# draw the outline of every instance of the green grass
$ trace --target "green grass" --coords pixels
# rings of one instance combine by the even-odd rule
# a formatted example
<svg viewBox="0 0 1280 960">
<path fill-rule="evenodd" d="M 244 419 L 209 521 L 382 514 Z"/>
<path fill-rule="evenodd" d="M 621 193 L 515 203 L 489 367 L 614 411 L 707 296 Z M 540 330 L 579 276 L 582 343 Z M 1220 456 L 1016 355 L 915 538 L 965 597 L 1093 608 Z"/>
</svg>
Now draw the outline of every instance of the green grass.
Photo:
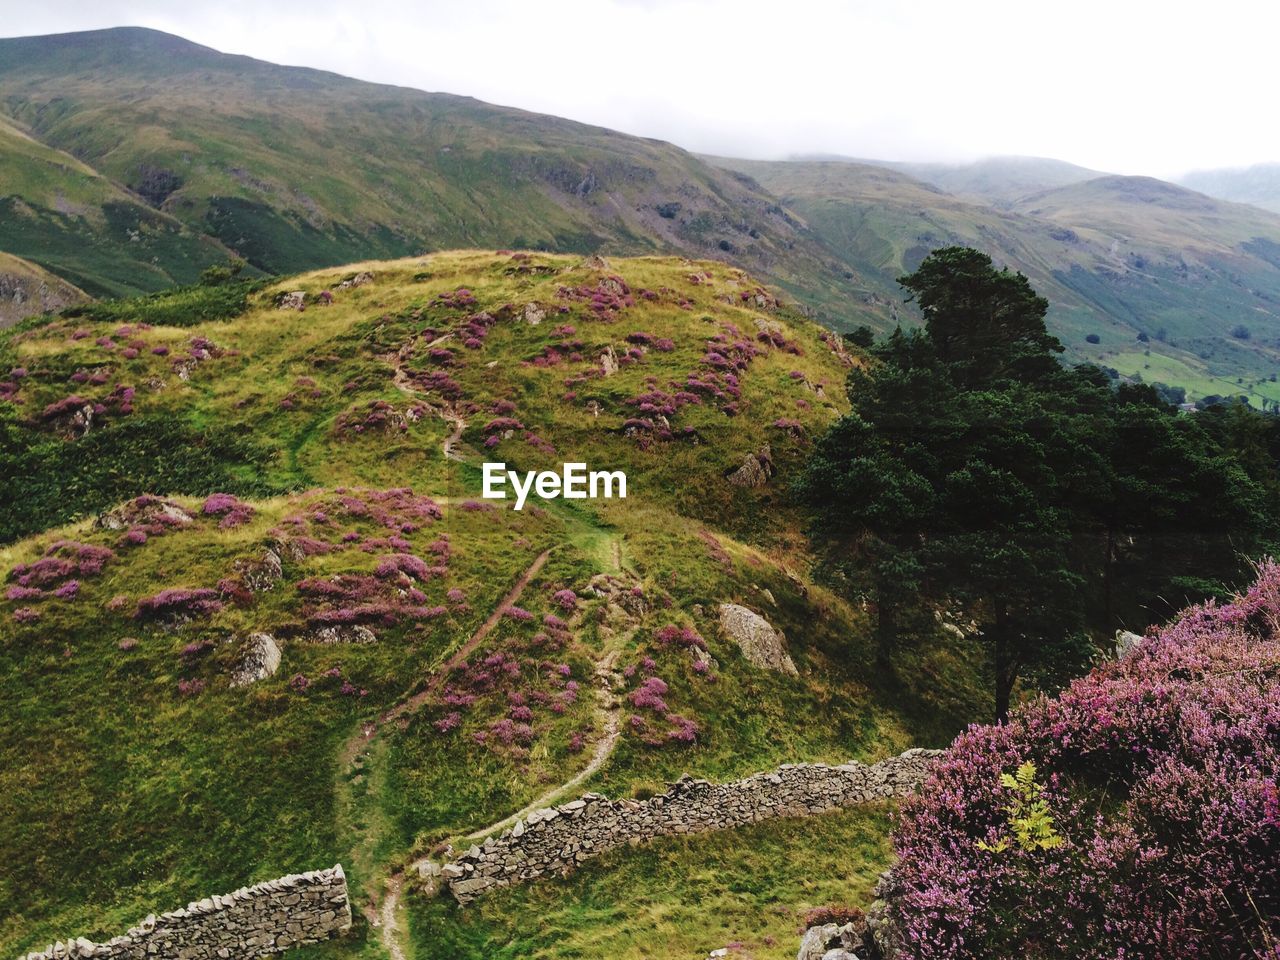
<svg viewBox="0 0 1280 960">
<path fill-rule="evenodd" d="M 619 670 L 653 659 L 672 709 L 700 727 L 695 746 L 648 745 L 624 717 L 624 737 L 589 787 L 622 797 L 684 773 L 728 779 L 796 760 L 876 760 L 912 745 L 939 745 L 987 709 L 976 652 L 929 633 L 900 654 L 898 683 L 872 670 L 865 614 L 817 585 L 803 532 L 805 516 L 784 492 L 808 445 L 842 409 L 845 367 L 804 317 L 741 299 L 756 283 L 729 266 L 658 257 L 614 262 L 601 272 L 574 257 L 537 254 L 528 259 L 467 251 L 288 277 L 221 308 L 223 291 L 192 291 L 117 303 L 21 327 L 0 337 L 0 363 L 27 369 L 4 421 L 17 477 L 6 520 L 11 536 L 39 532 L 0 550 L 0 575 L 63 536 L 115 548 L 118 556 L 72 600 L 0 601 L 0 675 L 11 691 L 0 710 L 9 737 L 0 752 L 0 858 L 15 866 L 0 883 L 10 914 L 0 925 L 0 948 L 16 951 L 70 935 L 105 936 L 154 911 L 266 877 L 343 861 L 361 905 L 408 856 L 496 821 L 576 774 L 600 728 L 591 675 L 606 651 L 617 651 Z M 344 515 L 336 488 L 411 488 L 440 502 L 445 517 L 405 535 L 419 556 L 444 532 L 451 550 L 448 576 L 419 585 L 431 606 L 461 588 L 466 609 L 449 600 L 447 616 L 378 629 L 377 644 L 329 647 L 295 640 L 310 611 L 298 581 L 372 572 L 383 549 L 344 548 L 285 562 L 285 579 L 272 590 L 172 630 L 131 618 L 133 602 L 167 587 L 213 587 L 272 543 L 299 530 L 378 532 L 376 523 Z M 338 757 L 358 727 L 434 678 L 545 548 L 555 548 L 518 603 L 535 616 L 529 625 L 504 618 L 469 658 L 517 657 L 521 678 L 483 693 L 451 731 L 436 727 L 451 711 L 438 697 L 401 727 L 387 727 L 353 768 Z M 732 418 L 710 403 L 681 407 L 672 426 L 694 426 L 700 441 L 642 444 L 621 432 L 633 397 L 655 387 L 672 392 L 699 371 L 710 339 L 735 327 L 755 343 L 756 321 L 777 325 L 799 353 L 768 347 L 740 372 L 740 410 Z M 479 462 L 497 458 L 520 470 L 553 466 L 571 457 L 629 474 L 628 500 L 532 504 L 523 511 L 463 509 L 480 492 Z M 112 502 L 142 493 L 202 494 L 216 488 L 253 498 L 253 522 L 225 531 L 211 517 L 133 548 L 89 519 Z M 719 602 L 747 603 L 784 631 L 802 676 L 786 678 L 751 667 L 716 625 Z M 507 694 L 558 698 L 561 663 L 581 690 L 560 714 L 539 703 L 532 744 L 492 747 L 475 742 L 513 709 Z M 87 436 L 71 440 L 41 412 L 73 390 L 106 402 L 121 383 L 136 386 L 132 413 L 109 407 Z M 288 638 L 280 673 L 245 690 L 228 686 L 241 637 L 257 629 Z M 457 463 L 443 459 L 443 395 L 395 386 L 396 364 L 409 373 L 444 369 L 459 387 L 452 408 L 468 421 Z M 633 289 L 667 290 L 603 320 L 558 289 L 594 285 L 616 273 Z M 620 575 L 645 596 L 646 609 L 620 622 L 586 588 L 597 573 Z M 710 677 L 696 673 L 687 651 L 661 647 L 654 634 L 668 622 L 696 628 L 718 664 Z M 580 378 L 637 331 L 673 341 L 608 377 Z M 779 475 L 764 489 L 728 485 L 722 474 L 768 442 Z M 570 588 L 582 599 L 564 640 L 538 639 L 555 591 Z M 351 940 L 307 952 L 317 957 L 381 955 L 362 919 Z M 334 306 L 280 311 L 273 302 L 278 291 L 335 292 Z M 503 401 L 526 426 L 489 448 L 485 426 Z M 849 846 L 850 900 L 884 859 Z M 468 318 L 483 311 L 496 319 L 477 350 L 458 345 Z M 582 357 L 542 367 L 532 361 L 571 335 Z M 391 405 L 391 425 L 352 430 L 378 402 Z M 424 346 L 451 333 L 452 362 L 436 365 Z M 613 920 L 590 911 L 578 923 L 608 941 Z M 883 819 L 870 814 L 859 830 L 883 847 Z M 23 626 L 11 616 L 25 602 L 41 609 L 41 620 Z M 466 287 L 477 302 L 458 309 L 439 300 Z M 343 291 L 338 283 L 366 268 L 375 281 Z M 683 913 L 669 921 L 696 931 L 712 919 Z M 536 327 L 521 318 L 529 301 L 549 310 Z M 205 639 L 214 647 L 194 661 L 180 651 Z M 179 680 L 207 683 L 197 696 L 179 695 Z M 362 698 L 340 694 L 343 679 L 369 692 Z M 296 673 L 314 681 L 303 694 L 288 686 Z M 753 883 L 749 872 L 724 878 L 729 886 Z M 773 426 L 782 417 L 801 424 L 796 432 Z"/>
<path fill-rule="evenodd" d="M 879 871 L 888 865 L 888 810 L 880 805 L 802 819 L 771 821 L 724 833 L 664 839 L 601 857 L 565 880 L 544 879 L 526 887 L 499 891 L 463 908 L 444 898 L 414 902 L 410 913 L 414 959 L 554 960 L 608 956 L 624 959 L 703 957 L 713 950 L 737 943 L 747 956 L 766 958 L 794 958 L 804 911 L 815 907 L 868 901 Z"/>
</svg>

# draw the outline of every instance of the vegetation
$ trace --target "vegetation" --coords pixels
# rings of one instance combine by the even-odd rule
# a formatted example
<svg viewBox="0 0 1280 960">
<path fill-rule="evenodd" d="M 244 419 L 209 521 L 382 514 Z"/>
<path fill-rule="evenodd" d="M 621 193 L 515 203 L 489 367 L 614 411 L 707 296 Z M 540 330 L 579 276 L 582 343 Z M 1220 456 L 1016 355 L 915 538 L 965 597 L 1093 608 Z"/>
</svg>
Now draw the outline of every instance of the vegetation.
<svg viewBox="0 0 1280 960">
<path fill-rule="evenodd" d="M 1272 956 L 1280 929 L 1277 773 L 1280 769 L 1276 630 L 1280 620 L 1280 568 L 1266 563 L 1252 588 L 1228 604 L 1193 608 L 1143 642 L 1136 652 L 1074 683 L 1058 699 L 1037 699 L 1004 727 L 978 727 L 960 736 L 919 796 L 906 801 L 894 841 L 897 864 L 890 910 L 902 933 L 902 956 L 912 960 L 1034 956 L 1239 958 Z"/>
<path fill-rule="evenodd" d="M 595 690 L 597 670 L 617 671 L 621 736 L 585 788 L 630 797 L 684 774 L 730 779 L 793 760 L 877 760 L 913 745 L 941 745 L 989 706 L 976 657 L 934 632 L 892 656 L 903 682 L 887 687 L 875 680 L 865 612 L 815 582 L 800 509 L 783 494 L 817 437 L 844 411 L 843 378 L 855 356 L 739 269 L 670 257 L 608 262 L 545 254 L 460 252 L 324 271 L 261 285 L 235 278 L 27 323 L 0 338 L 6 512 L 0 571 L 0 673 L 12 691 L 0 712 L 11 735 L 0 750 L 0 853 L 11 865 L 0 944 L 12 953 L 70 935 L 110 935 L 155 910 L 286 872 L 342 861 L 362 909 L 381 896 L 383 880 L 409 858 L 498 821 L 569 780 L 586 765 L 607 727 Z M 886 851 L 887 819 L 879 809 L 815 827 L 777 824 L 749 836 L 672 844 L 636 873 L 601 864 L 593 882 L 654 898 L 653 932 L 628 934 L 616 914 L 564 912 L 575 939 L 654 944 L 677 920 L 658 920 L 677 888 L 672 868 L 703 856 L 741 873 L 722 881 L 740 936 L 777 955 L 790 950 L 797 912 L 835 900 L 842 876 L 868 889 Z M 481 460 L 523 470 L 557 466 L 569 450 L 590 464 L 628 472 L 628 500 L 531 502 L 521 513 L 479 497 Z M 501 919 L 415 902 L 413 916 L 451 928 L 441 942 L 476 951 L 513 923 L 532 930 L 554 888 L 513 891 Z M 717 627 L 717 604 L 745 602 L 785 633 L 799 678 L 753 668 Z M 766 883 L 763 853 L 813 829 L 815 853 L 833 863 L 855 841 L 866 860 L 813 888 L 798 865 L 777 864 Z M 283 645 L 279 672 L 248 686 L 231 684 L 251 633 L 263 631 Z M 352 938 L 299 956 L 382 956 L 379 934 L 360 913 Z M 767 446 L 773 477 L 763 488 L 736 487 L 724 475 Z M 362 749 L 361 727 L 417 693 L 422 700 Z M 627 599 L 622 615 L 592 586 L 611 576 Z M 280 576 L 261 589 L 268 551 L 280 557 Z M 550 550 L 515 601 L 500 600 Z M 757 917 L 770 895 L 788 912 Z M 49 781 L 81 783 L 78 791 L 44 790 Z M 494 612 L 494 628 L 461 652 Z"/>
<path fill-rule="evenodd" d="M 923 331 L 895 334 L 873 350 L 874 366 L 851 371 L 848 390 L 853 410 L 821 440 L 799 489 L 819 509 L 818 531 L 837 569 L 876 604 L 879 660 L 886 663 L 905 611 L 927 596 L 939 605 L 959 604 L 990 648 L 997 718 L 1006 719 L 1015 684 L 1030 671 L 1049 682 L 1071 676 L 1087 662 L 1086 627 L 1106 635 L 1131 618 L 1145 617 L 1138 627 L 1167 612 L 1167 604 L 1218 593 L 1242 573 L 1240 553 L 1257 555 L 1276 543 L 1280 527 L 1275 501 L 1277 419 L 1236 408 L 1238 440 L 1229 440 L 1214 422 L 1185 419 L 1147 388 L 1116 387 L 1096 368 L 1063 369 L 1053 357 L 1063 348 L 1044 329 L 1046 305 L 1023 276 L 993 269 L 989 257 L 967 248 L 947 248 L 931 254 L 902 284 L 916 296 L 924 319 Z"/>
</svg>

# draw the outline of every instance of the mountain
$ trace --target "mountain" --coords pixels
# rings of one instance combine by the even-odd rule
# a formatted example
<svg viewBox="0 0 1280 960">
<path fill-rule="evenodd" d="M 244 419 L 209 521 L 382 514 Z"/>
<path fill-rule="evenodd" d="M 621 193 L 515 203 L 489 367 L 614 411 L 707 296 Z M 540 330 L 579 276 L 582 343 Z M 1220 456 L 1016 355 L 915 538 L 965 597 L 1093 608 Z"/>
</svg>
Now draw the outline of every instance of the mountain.
<svg viewBox="0 0 1280 960">
<path fill-rule="evenodd" d="M 955 195 L 987 202 L 1000 207 L 1006 207 L 1031 194 L 1089 180 L 1105 174 L 1056 159 L 1012 156 L 986 158 L 966 164 L 922 163 L 872 161 L 936 186 Z"/>
<path fill-rule="evenodd" d="M 844 374 L 860 359 L 746 273 L 720 262 L 463 251 L 322 270 L 271 282 L 237 281 L 79 308 L 0 336 L 0 367 L 26 372 L 0 402 L 0 441 L 14 470 L 1 477 L 0 671 L 7 693 L 0 705 L 0 854 L 11 867 L 0 873 L 0 946 L 10 955 L 76 934 L 101 939 L 158 910 L 318 864 L 344 863 L 359 916 L 351 936 L 306 956 L 372 959 L 407 929 L 418 956 L 488 957 L 518 929 L 544 957 L 596 956 L 603 943 L 653 957 L 742 940 L 763 957 L 790 955 L 798 917 L 813 906 L 868 893 L 888 857 L 885 804 L 698 838 L 677 838 L 588 866 L 570 886 L 551 880 L 467 907 L 414 894 L 397 929 L 379 918 L 387 885 L 407 864 L 498 822 L 566 783 L 624 799 L 648 796 L 685 773 L 723 781 L 795 761 L 878 760 L 913 745 L 940 745 L 990 707 L 976 663 L 982 652 L 926 625 L 898 655 L 894 680 L 872 669 L 867 612 L 821 586 L 787 488 L 815 438 L 845 409 Z M 626 499 L 484 500 L 481 462 L 504 461 L 511 470 L 556 469 L 567 458 L 628 475 Z M 762 667 L 721 623 L 720 603 L 741 604 L 781 633 L 796 673 Z M 715 931 L 687 897 L 689 876 L 718 876 Z"/>
<path fill-rule="evenodd" d="M 1192 396 L 1246 394 L 1258 405 L 1280 402 L 1275 376 L 1280 362 L 1280 217 L 1248 206 L 1225 202 L 1152 178 L 1104 176 L 1035 192 L 1001 207 L 954 195 L 899 171 L 854 162 L 762 162 L 719 159 L 715 161 L 751 176 L 796 212 L 861 281 L 864 305 L 898 317 L 896 277 L 914 268 L 931 248 L 956 243 L 982 248 L 999 262 L 1026 274 L 1051 303 L 1049 323 L 1075 360 L 1092 360 L 1125 376 L 1185 386 Z"/>
<path fill-rule="evenodd" d="M 0 252 L 0 328 L 8 326 L 32 314 L 58 310 L 81 303 L 88 299 L 84 292 L 33 263 Z"/>
<path fill-rule="evenodd" d="M 1240 203 L 1250 204 L 1275 213 L 1280 213 L 1280 163 L 1266 163 L 1239 169 L 1222 169 L 1195 171 L 1184 176 L 1177 181 L 1181 185 L 1214 197 Z"/>
<path fill-rule="evenodd" d="M 817 240 L 768 193 L 669 144 L 456 96 L 363 82 L 316 70 L 281 66 L 221 53 L 154 30 L 123 28 L 74 34 L 0 40 L 0 105 L 10 124 L 51 151 L 59 151 L 153 207 L 156 221 L 175 222 L 236 252 L 262 272 L 281 273 L 374 257 L 399 256 L 448 247 L 533 248 L 582 252 L 673 253 L 726 258 L 766 275 L 818 305 L 839 306 L 848 282 Z M 2 238 L 7 249 L 56 269 L 43 234 Z M 22 180 L 11 194 L 46 211 L 55 199 L 30 197 Z"/>
<path fill-rule="evenodd" d="M 150 291 L 194 280 L 202 268 L 229 255 L 216 240 L 191 230 L 169 214 L 156 210 L 70 154 L 41 143 L 5 117 L 0 116 L 0 249 L 35 262 L 95 296 L 115 296 Z"/>
</svg>

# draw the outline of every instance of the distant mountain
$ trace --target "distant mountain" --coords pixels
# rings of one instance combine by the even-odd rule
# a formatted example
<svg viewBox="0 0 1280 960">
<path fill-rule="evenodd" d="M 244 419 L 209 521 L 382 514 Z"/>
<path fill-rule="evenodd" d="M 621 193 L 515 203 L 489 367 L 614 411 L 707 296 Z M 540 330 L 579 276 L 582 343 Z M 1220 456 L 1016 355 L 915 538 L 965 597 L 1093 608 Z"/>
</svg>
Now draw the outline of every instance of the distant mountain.
<svg viewBox="0 0 1280 960">
<path fill-rule="evenodd" d="M 48 150 L 64 151 L 85 166 L 81 177 L 99 175 L 151 207 L 156 223 L 177 223 L 241 255 L 262 272 L 280 272 L 447 247 L 518 247 L 581 252 L 676 253 L 721 257 L 759 271 L 815 303 L 838 309 L 848 292 L 848 279 L 815 239 L 769 193 L 670 144 L 455 96 L 363 82 L 316 70 L 281 66 L 223 53 L 153 30 L 125 28 L 63 35 L 0 40 L 0 108 L 13 126 Z M 56 244 L 57 190 L 36 196 L 24 178 L 4 178 L 0 191 L 38 208 L 51 225 L 41 233 L 0 236 L 3 247 L 59 270 L 64 264 L 45 249 Z M 109 218 L 94 235 L 116 250 L 127 248 Z M 104 277 L 86 277 L 86 288 L 109 286 Z"/>
<path fill-rule="evenodd" d="M 1267 163 L 1239 169 L 1222 169 L 1197 171 L 1180 178 L 1177 182 L 1184 186 L 1218 198 L 1249 204 L 1280 214 L 1280 163 Z"/>
<path fill-rule="evenodd" d="M 1075 358 L 1092 360 L 1128 376 L 1186 386 L 1192 396 L 1244 393 L 1257 404 L 1280 402 L 1280 387 L 1270 378 L 1280 370 L 1280 217 L 1245 205 L 1228 203 L 1152 178 L 1103 176 L 1033 193 L 1002 208 L 952 195 L 931 184 L 886 167 L 848 162 L 768 162 L 719 160 L 723 164 L 753 177 L 795 211 L 863 281 L 867 304 L 893 313 L 902 297 L 895 278 L 914 268 L 933 247 L 956 243 L 972 245 L 1025 274 L 1051 302 L 1050 323 Z"/>
<path fill-rule="evenodd" d="M 978 200 L 1001 207 L 1009 205 L 1031 194 L 1100 177 L 1103 173 L 1062 161 L 1048 158 L 1006 156 L 985 158 L 969 163 L 926 163 L 833 157 L 797 157 L 803 161 L 840 161 L 891 169 L 960 197 Z"/>
</svg>

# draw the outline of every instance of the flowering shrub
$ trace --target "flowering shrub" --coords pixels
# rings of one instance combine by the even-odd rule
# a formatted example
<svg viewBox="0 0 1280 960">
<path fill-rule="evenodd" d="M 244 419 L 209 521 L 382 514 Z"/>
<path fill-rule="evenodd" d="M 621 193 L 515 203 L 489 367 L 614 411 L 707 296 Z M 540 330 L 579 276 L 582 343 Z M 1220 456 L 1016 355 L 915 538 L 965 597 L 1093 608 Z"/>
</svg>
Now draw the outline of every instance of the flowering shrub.
<svg viewBox="0 0 1280 960">
<path fill-rule="evenodd" d="M 80 592 L 80 579 L 96 577 L 115 554 L 108 548 L 85 544 L 63 538 L 51 544 L 40 559 L 32 563 L 14 565 L 7 578 L 12 583 L 6 590 L 5 599 L 11 601 L 35 600 L 50 597 L 61 599 L 72 599 Z"/>
<path fill-rule="evenodd" d="M 211 615 L 221 610 L 223 604 L 216 590 L 207 588 L 169 588 L 150 596 L 139 600 L 135 612 L 135 618 L 142 619 L 179 621 Z"/>
<path fill-rule="evenodd" d="M 252 518 L 254 511 L 252 507 L 230 494 L 222 493 L 215 493 L 206 498 L 202 507 L 202 514 L 221 517 L 219 525 L 222 528 L 234 528 L 247 522 Z"/>
<path fill-rule="evenodd" d="M 1057 699 L 1042 698 L 1023 709 L 1005 727 L 976 727 L 961 736 L 934 769 L 919 796 L 906 801 L 893 841 L 899 860 L 888 894 L 889 909 L 903 936 L 905 960 L 933 960 L 1025 955 L 1082 958 L 1273 958 L 1280 928 L 1280 565 L 1266 563 L 1254 587 L 1230 604 L 1195 606 L 1145 640 L 1134 653 L 1075 682 Z"/>
</svg>

